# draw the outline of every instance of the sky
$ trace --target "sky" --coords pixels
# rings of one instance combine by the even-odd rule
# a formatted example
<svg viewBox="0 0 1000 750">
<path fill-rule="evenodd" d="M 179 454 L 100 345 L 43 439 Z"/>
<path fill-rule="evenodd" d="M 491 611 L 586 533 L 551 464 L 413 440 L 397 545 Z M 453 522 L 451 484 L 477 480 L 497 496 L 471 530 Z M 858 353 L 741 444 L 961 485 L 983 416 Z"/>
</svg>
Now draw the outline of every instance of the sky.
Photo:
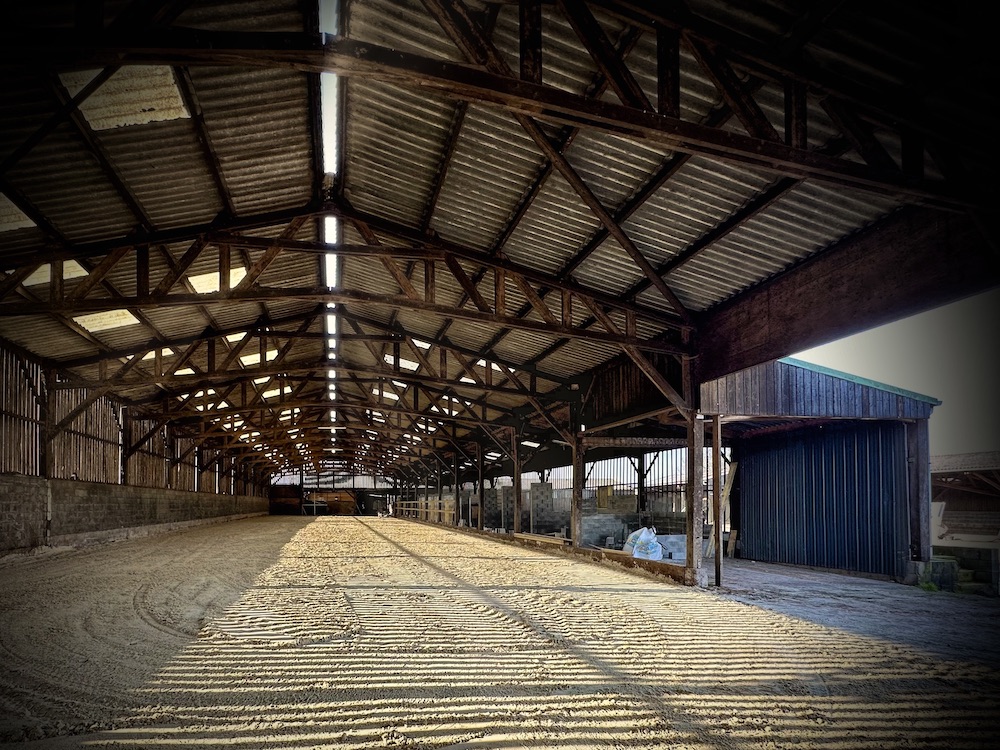
<svg viewBox="0 0 1000 750">
<path fill-rule="evenodd" d="M 943 403 L 933 409 L 929 425 L 930 455 L 957 454 L 1000 450 L 1000 311 L 1000 288 L 988 292 L 793 355 L 799 359 L 936 398 Z"/>
</svg>

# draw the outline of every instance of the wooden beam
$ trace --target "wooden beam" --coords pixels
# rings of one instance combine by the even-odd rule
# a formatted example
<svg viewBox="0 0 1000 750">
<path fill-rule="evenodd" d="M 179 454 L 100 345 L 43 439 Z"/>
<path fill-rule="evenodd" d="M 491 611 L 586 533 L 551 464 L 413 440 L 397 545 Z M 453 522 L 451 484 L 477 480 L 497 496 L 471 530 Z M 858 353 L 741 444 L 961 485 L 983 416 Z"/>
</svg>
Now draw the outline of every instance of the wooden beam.
<svg viewBox="0 0 1000 750">
<path fill-rule="evenodd" d="M 556 0 L 559 6 L 613 90 L 624 105 L 644 110 L 652 110 L 653 108 L 640 85 L 625 65 L 601 26 L 585 3 Z"/>
<path fill-rule="evenodd" d="M 687 39 L 688 47 L 712 80 L 727 105 L 751 136 L 770 142 L 781 142 L 781 137 L 727 61 L 715 50 L 694 39 Z"/>
<path fill-rule="evenodd" d="M 686 349 L 679 345 L 657 340 L 640 340 L 617 337 L 600 332 L 508 316 L 499 316 L 492 313 L 415 300 L 399 295 L 385 295 L 349 289 L 331 290 L 325 287 L 281 288 L 257 287 L 246 290 L 236 289 L 229 293 L 184 294 L 180 293 L 153 295 L 144 298 L 128 297 L 66 301 L 63 305 L 55 308 L 47 302 L 37 301 L 0 304 L 0 317 L 42 315 L 54 311 L 66 315 L 75 315 L 126 308 L 135 309 L 187 306 L 205 304 L 247 301 L 275 302 L 282 300 L 297 300 L 350 305 L 368 304 L 419 310 L 428 313 L 543 333 L 558 337 L 575 338 L 614 344 L 626 344 L 642 349 L 670 353 L 681 353 Z"/>
<path fill-rule="evenodd" d="M 701 382 L 819 345 L 995 287 L 1000 283 L 1000 259 L 971 219 L 959 215 L 910 208 L 899 210 L 864 232 L 849 237 L 769 281 L 706 313 L 701 319 L 700 354 L 696 364 Z"/>
<path fill-rule="evenodd" d="M 519 66 L 521 79 L 537 84 L 541 84 L 543 76 L 542 51 L 542 15 L 541 0 L 519 0 Z"/>
<path fill-rule="evenodd" d="M 46 29 L 43 36 L 20 32 L 0 38 L 0 65 L 36 63 L 49 69 L 71 63 L 76 65 L 140 61 L 145 64 L 221 64 L 258 67 L 274 67 L 363 76 L 437 90 L 465 99 L 500 104 L 526 116 L 538 116 L 540 112 L 550 121 L 614 132 L 628 132 L 631 137 L 649 140 L 671 148 L 780 172 L 914 199 L 945 207 L 973 208 L 982 197 L 960 186 L 928 181 L 914 183 L 897 175 L 887 176 L 865 164 L 825 158 L 769 140 L 722 131 L 605 101 L 589 101 L 579 95 L 501 75 L 344 38 L 323 41 L 315 35 L 273 34 L 250 32 L 216 32 L 170 28 L 145 33 L 141 44 L 109 35 L 97 40 L 67 34 L 59 29 Z"/>
<path fill-rule="evenodd" d="M 680 35 L 676 30 L 660 26 L 656 30 L 657 52 L 657 111 L 664 116 L 680 118 Z"/>
</svg>

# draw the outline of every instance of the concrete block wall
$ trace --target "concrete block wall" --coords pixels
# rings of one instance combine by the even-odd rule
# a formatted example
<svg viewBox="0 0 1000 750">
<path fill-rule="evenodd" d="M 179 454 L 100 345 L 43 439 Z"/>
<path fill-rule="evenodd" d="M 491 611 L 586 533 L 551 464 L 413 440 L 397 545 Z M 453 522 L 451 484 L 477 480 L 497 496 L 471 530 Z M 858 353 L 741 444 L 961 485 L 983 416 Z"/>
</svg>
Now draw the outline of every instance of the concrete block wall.
<svg viewBox="0 0 1000 750">
<path fill-rule="evenodd" d="M 485 487 L 483 490 L 483 502 L 484 524 L 484 528 L 496 528 L 501 526 L 500 519 L 499 503 L 497 497 L 498 491 L 494 488 Z"/>
<path fill-rule="evenodd" d="M 660 514 L 654 512 L 652 515 L 654 525 L 659 533 L 668 534 L 686 534 L 686 512 L 667 512 Z"/>
<path fill-rule="evenodd" d="M 533 533 L 548 534 L 557 533 L 564 529 L 569 533 L 571 506 L 571 499 L 556 496 L 551 483 L 535 483 L 530 486 L 528 500 L 533 518 Z M 529 528 L 526 524 L 525 529 Z"/>
<path fill-rule="evenodd" d="M 0 553 L 38 547 L 44 545 L 48 497 L 48 483 L 42 478 L 13 474 L 0 475 Z"/>
<path fill-rule="evenodd" d="M 0 505 L 4 510 L 0 524 L 0 552 L 31 549 L 46 543 L 46 517 L 49 525 L 48 544 L 55 546 L 80 544 L 148 534 L 221 519 L 267 514 L 268 498 L 128 486 L 68 480 L 55 480 L 15 475 L 0 476 Z"/>
<path fill-rule="evenodd" d="M 991 536 L 1000 536 L 1000 512 L 993 511 L 949 510 L 946 505 L 941 522 L 950 534 L 969 534 Z"/>
<path fill-rule="evenodd" d="M 484 527 L 489 528 L 505 528 L 509 533 L 513 528 L 513 487 L 507 486 L 496 488 L 485 488 L 484 493 L 485 514 Z"/>
<path fill-rule="evenodd" d="M 581 545 L 586 546 L 591 545 L 605 548 L 607 537 L 614 536 L 614 547 L 620 549 L 628 533 L 638 528 L 639 524 L 638 514 L 593 513 L 582 515 L 582 524 Z"/>
<path fill-rule="evenodd" d="M 635 512 L 638 506 L 638 497 L 634 494 L 629 495 L 625 494 L 621 495 L 613 495 L 608 498 L 608 503 L 606 508 L 601 508 L 602 511 L 610 513 L 625 514 Z"/>
</svg>

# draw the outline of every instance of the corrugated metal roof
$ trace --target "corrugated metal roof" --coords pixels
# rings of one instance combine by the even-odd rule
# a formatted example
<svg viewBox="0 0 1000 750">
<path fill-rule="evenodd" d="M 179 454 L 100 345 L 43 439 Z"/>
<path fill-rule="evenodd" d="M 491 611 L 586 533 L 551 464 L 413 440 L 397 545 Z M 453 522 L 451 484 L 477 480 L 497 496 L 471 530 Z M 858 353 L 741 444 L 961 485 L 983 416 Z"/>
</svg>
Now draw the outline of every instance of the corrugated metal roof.
<svg viewBox="0 0 1000 750">
<path fill-rule="evenodd" d="M 663 352 L 698 346 L 700 321 L 903 208 L 945 205 L 952 157 L 965 175 L 992 177 L 986 110 L 997 65 L 988 48 L 963 41 L 978 31 L 931 2 L 821 5 L 800 0 L 690 1 L 687 15 L 674 17 L 672 8 L 597 1 L 583 5 L 622 60 L 597 63 L 559 3 L 542 3 L 542 89 L 502 77 L 520 72 L 518 4 L 468 1 L 469 17 L 486 40 L 477 56 L 500 60 L 492 78 L 465 55 L 481 43 L 457 44 L 432 9 L 418 0 L 342 0 L 341 17 L 357 69 L 337 57 L 337 39 L 314 37 L 319 11 L 296 0 L 200 1 L 156 21 L 157 33 L 185 29 L 232 32 L 244 48 L 226 51 L 227 37 L 205 36 L 178 44 L 200 60 L 169 56 L 150 68 L 132 66 L 128 49 L 108 58 L 123 63 L 123 89 L 98 89 L 75 122 L 59 114 L 59 49 L 27 75 L 18 56 L 36 61 L 11 38 L 0 86 L 0 187 L 6 231 L 0 231 L 0 290 L 13 270 L 60 249 L 96 274 L 119 253 L 123 255 L 98 285 L 80 277 L 65 280 L 66 319 L 101 310 L 123 295 L 140 323 L 87 333 L 57 320 L 59 312 L 0 318 L 0 336 L 53 365 L 74 363 L 73 374 L 90 379 L 149 341 L 183 342 L 199 378 L 209 366 L 209 340 L 230 351 L 211 328 L 237 332 L 268 323 L 290 331 L 314 314 L 313 334 L 325 327 L 322 219 L 340 214 L 343 243 L 410 247 L 435 252 L 434 304 L 425 298 L 425 263 L 391 259 L 410 281 L 400 281 L 377 256 L 343 256 L 340 286 L 356 298 L 338 306 L 341 333 L 355 335 L 348 316 L 385 351 L 390 330 L 407 352 L 407 336 L 456 347 L 470 363 L 491 356 L 532 371 L 540 397 L 553 414 L 568 414 L 563 383 L 583 381 L 627 358 L 581 295 L 598 300 L 618 331 L 634 336 L 669 380 L 679 359 Z M 338 175 L 322 174 L 318 48 L 328 42 L 325 63 L 347 69 L 340 80 L 343 166 Z M 226 233 L 303 243 L 295 247 L 232 244 L 229 264 L 240 272 L 268 260 L 249 297 L 224 299 L 211 290 L 194 297 L 193 281 L 217 275 Z M 658 26 L 679 31 L 679 118 L 640 128 L 658 106 Z M 51 35 L 70 28 L 86 42 L 73 4 L 43 1 L 10 8 L 11 28 Z M 502 423 L 508 427 L 535 410 L 525 397 L 462 383 L 454 361 L 448 367 L 454 389 L 520 412 Z M 803 84 L 806 148 L 783 154 L 793 83 Z M 177 394 L 176 382 L 156 387 L 151 366 L 143 365 L 121 393 L 152 400 Z M 324 367 L 325 336 L 295 340 L 287 361 Z M 49 284 L 10 285 L 0 306 L 49 301 Z M 337 357 L 365 369 L 385 366 L 364 342 L 344 340 Z M 495 309 L 495 261 L 526 269 L 527 279 L 507 278 L 505 310 Z M 123 11 L 141 26 L 145 7 L 116 0 L 100 4 L 109 29 Z M 489 310 L 479 309 L 444 261 L 446 253 L 477 286 Z M 606 76 L 637 85 L 647 103 L 629 109 Z M 301 381 L 301 391 L 325 410 L 326 382 Z M 911 163 L 910 132 L 921 133 L 933 147 Z M 626 379 L 635 395 L 664 395 L 632 372 Z M 177 273 L 170 300 L 142 298 Z M 521 282 L 546 301 L 554 326 L 529 301 Z M 880 393 L 929 405 L 933 400 L 879 386 Z M 341 376 L 337 387 L 367 398 L 366 387 Z M 95 66 L 80 49 L 72 67 Z M 239 37 L 245 31 L 281 32 L 272 36 Z M 520 94 L 514 111 L 499 102 Z M 148 246 L 148 284 L 141 273 Z"/>
<path fill-rule="evenodd" d="M 990 471 L 1000 471 L 1000 451 L 989 451 L 961 454 L 939 455 L 931 456 L 931 473 L 936 474 L 945 474 L 967 472 Z"/>
</svg>

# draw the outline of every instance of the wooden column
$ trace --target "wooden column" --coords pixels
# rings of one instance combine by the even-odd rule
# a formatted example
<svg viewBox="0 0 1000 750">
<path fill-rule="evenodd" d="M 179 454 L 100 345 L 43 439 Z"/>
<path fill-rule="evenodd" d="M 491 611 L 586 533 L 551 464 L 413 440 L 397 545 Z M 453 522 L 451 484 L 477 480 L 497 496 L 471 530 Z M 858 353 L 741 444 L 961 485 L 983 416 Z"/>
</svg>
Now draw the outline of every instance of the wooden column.
<svg viewBox="0 0 1000 750">
<path fill-rule="evenodd" d="M 573 480 L 571 508 L 570 534 L 574 548 L 582 546 L 582 516 L 583 492 L 585 477 L 585 456 L 586 450 L 579 435 L 577 433 L 572 446 Z"/>
<path fill-rule="evenodd" d="M 455 511 L 454 516 L 454 525 L 459 526 L 462 515 L 461 510 L 459 472 L 459 456 L 457 450 L 454 455 L 453 462 L 454 492 Z"/>
<path fill-rule="evenodd" d="M 482 445 L 477 443 L 477 462 L 478 484 L 478 501 L 479 505 L 478 510 L 477 527 L 480 531 L 484 530 L 485 506 L 484 467 L 484 450 Z"/>
<path fill-rule="evenodd" d="M 513 533 L 521 533 L 521 516 L 523 504 L 523 496 L 521 486 L 521 459 L 517 437 L 517 431 L 511 427 L 511 440 L 513 464 Z"/>
<path fill-rule="evenodd" d="M 424 503 L 422 520 L 429 520 L 430 512 L 430 477 L 431 479 L 430 471 L 428 471 L 425 477 L 425 484 Z"/>
<path fill-rule="evenodd" d="M 640 453 L 637 462 L 637 501 L 636 510 L 640 515 L 651 512 L 648 506 L 648 502 L 645 496 L 646 492 L 645 485 L 646 474 L 645 457 L 646 453 Z"/>
<path fill-rule="evenodd" d="M 706 581 L 702 563 L 703 551 L 703 508 L 704 420 L 698 418 L 697 413 L 692 413 L 688 426 L 688 441 L 686 527 L 687 540 L 685 570 L 685 582 L 689 585 L 705 585 Z"/>
<path fill-rule="evenodd" d="M 435 516 L 433 520 L 437 523 L 443 523 L 443 468 L 440 459 L 437 460 L 437 504 Z"/>
<path fill-rule="evenodd" d="M 712 477 L 713 541 L 714 545 L 715 585 L 722 586 L 723 545 L 721 512 L 722 500 L 722 491 L 721 476 L 722 472 L 721 439 L 721 416 L 717 414 L 711 416 L 712 448 Z"/>
</svg>

